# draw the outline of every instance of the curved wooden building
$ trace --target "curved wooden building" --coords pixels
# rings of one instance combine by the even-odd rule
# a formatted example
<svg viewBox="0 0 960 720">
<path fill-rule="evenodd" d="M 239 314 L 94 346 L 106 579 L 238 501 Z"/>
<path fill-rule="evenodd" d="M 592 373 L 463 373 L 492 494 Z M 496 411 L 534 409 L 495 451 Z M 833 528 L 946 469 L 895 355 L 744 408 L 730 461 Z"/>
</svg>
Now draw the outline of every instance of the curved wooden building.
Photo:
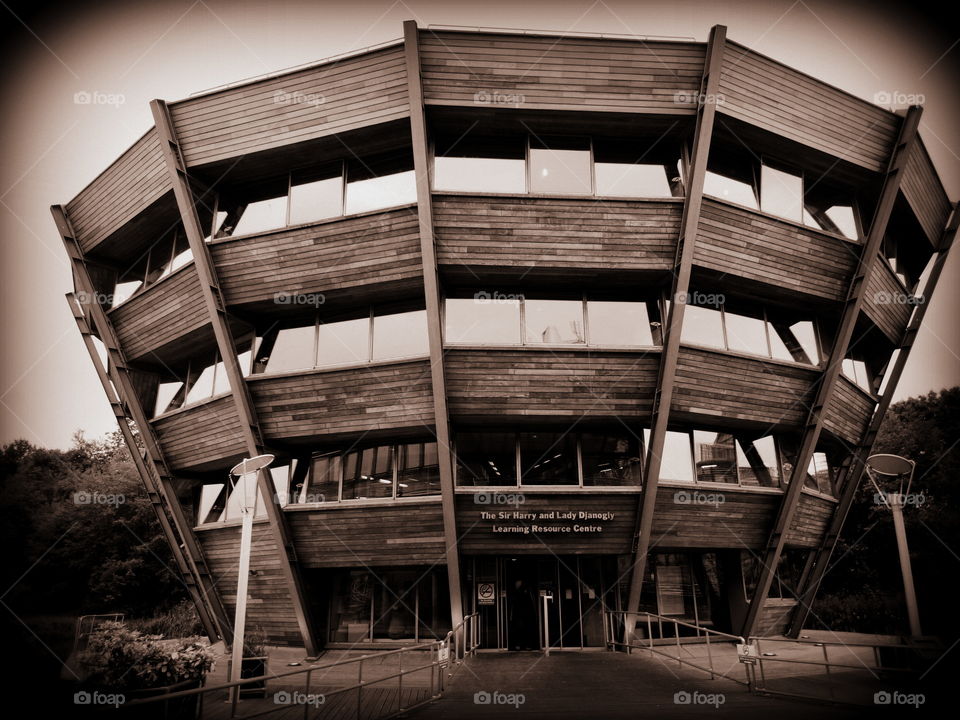
<svg viewBox="0 0 960 720">
<path fill-rule="evenodd" d="M 889 112 L 728 40 L 718 25 L 705 43 L 427 29 L 406 22 L 402 41 L 152 108 L 156 125 L 69 203 L 52 209 L 75 271 L 71 307 L 209 635 L 222 635 L 231 623 L 240 532 L 227 470 L 243 457 L 270 451 L 278 460 L 261 478 L 247 616 L 276 642 L 317 647 L 404 642 L 440 635 L 467 613 L 480 611 L 485 647 L 535 648 L 540 592 L 550 593 L 550 643 L 564 648 L 603 645 L 603 610 L 644 610 L 746 635 L 798 631 L 819 582 L 956 230 L 957 219 L 917 131 L 921 108 Z"/>
</svg>

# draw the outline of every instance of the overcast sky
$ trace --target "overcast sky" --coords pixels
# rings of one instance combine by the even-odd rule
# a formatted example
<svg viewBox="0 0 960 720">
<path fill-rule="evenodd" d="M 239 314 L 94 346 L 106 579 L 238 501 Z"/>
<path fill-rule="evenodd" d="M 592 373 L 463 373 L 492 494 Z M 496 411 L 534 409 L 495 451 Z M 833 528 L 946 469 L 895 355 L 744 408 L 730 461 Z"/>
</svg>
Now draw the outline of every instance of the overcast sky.
<svg viewBox="0 0 960 720">
<path fill-rule="evenodd" d="M 150 98 L 179 99 L 205 89 L 400 37 L 402 21 L 415 18 L 423 27 L 432 24 L 674 36 L 705 40 L 712 24 L 727 24 L 730 38 L 871 101 L 878 92 L 925 95 L 922 135 L 952 200 L 960 198 L 959 51 L 957 23 L 918 19 L 917 3 L 884 6 L 878 3 L 769 1 L 715 2 L 612 0 L 592 3 L 482 0 L 471 2 L 286 2 L 209 0 L 159 3 L 104 2 L 86 9 L 79 4 L 39 7 L 43 3 L 0 3 L 6 51 L 0 123 L 4 148 L 0 168 L 0 258 L 3 337 L 0 347 L 0 444 L 21 437 L 42 445 L 66 447 L 76 429 L 96 438 L 117 427 L 62 296 L 72 289 L 67 258 L 48 211 L 50 204 L 67 202 L 151 126 Z M 960 258 L 953 252 L 898 391 L 898 399 L 960 383 L 960 333 L 955 313 L 960 305 Z M 77 92 L 109 93 L 123 101 L 112 105 L 84 105 L 73 102 Z"/>
</svg>

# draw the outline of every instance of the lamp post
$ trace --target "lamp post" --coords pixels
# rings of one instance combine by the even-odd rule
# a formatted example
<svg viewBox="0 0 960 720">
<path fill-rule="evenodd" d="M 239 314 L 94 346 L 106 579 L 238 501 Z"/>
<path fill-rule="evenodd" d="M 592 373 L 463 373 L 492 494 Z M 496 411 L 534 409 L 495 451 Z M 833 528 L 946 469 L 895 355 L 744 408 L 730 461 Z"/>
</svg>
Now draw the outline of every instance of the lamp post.
<svg viewBox="0 0 960 720">
<path fill-rule="evenodd" d="M 922 636 L 903 516 L 903 507 L 911 486 L 915 467 L 914 461 L 896 455 L 878 454 L 868 458 L 866 462 L 867 475 L 877 492 L 877 499 L 891 510 L 896 538 L 911 636 L 916 637 Z M 896 484 L 896 492 L 887 492 L 881 489 L 877 478 Z"/>
<path fill-rule="evenodd" d="M 253 520 L 256 510 L 257 488 L 257 477 L 260 471 L 272 463 L 274 456 L 269 454 L 244 459 L 230 470 L 230 479 L 237 478 L 233 485 L 233 493 L 238 496 L 242 521 L 237 586 L 230 682 L 237 682 L 241 679 L 249 573 Z M 240 686 L 234 686 L 231 690 L 230 701 L 239 700 Z"/>
</svg>

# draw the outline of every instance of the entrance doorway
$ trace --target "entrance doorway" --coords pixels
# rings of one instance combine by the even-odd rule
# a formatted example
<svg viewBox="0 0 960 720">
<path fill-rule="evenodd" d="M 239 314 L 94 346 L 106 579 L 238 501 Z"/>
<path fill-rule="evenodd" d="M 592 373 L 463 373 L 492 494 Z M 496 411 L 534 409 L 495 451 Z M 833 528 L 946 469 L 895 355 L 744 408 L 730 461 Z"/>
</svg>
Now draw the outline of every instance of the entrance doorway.
<svg viewBox="0 0 960 720">
<path fill-rule="evenodd" d="M 605 646 L 603 611 L 621 608 L 617 580 L 617 558 L 608 556 L 515 556 L 465 558 L 467 589 L 471 612 L 479 612 L 481 648 L 507 650 L 580 649 Z"/>
</svg>

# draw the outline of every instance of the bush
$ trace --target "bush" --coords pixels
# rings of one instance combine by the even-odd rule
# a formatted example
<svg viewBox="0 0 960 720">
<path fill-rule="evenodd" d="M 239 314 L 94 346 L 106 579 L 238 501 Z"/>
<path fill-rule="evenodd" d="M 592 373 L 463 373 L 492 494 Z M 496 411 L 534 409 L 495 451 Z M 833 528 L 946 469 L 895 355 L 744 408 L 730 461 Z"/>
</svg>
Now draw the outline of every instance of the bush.
<svg viewBox="0 0 960 720">
<path fill-rule="evenodd" d="M 183 600 L 172 608 L 154 617 L 133 619 L 126 622 L 129 627 L 146 635 L 158 635 L 167 639 L 191 637 L 201 635 L 203 631 L 195 606 L 188 600 Z"/>
<path fill-rule="evenodd" d="M 146 635 L 119 622 L 107 622 L 98 627 L 90 636 L 88 648 L 81 656 L 81 661 L 89 671 L 87 683 L 95 687 L 124 692 L 162 687 L 189 680 L 200 680 L 213 666 L 213 651 L 195 639 L 178 642 L 163 642 L 159 635 Z"/>
<path fill-rule="evenodd" d="M 898 632 L 894 618 L 898 616 L 896 601 L 892 601 L 878 594 L 869 591 L 858 593 L 830 594 L 819 594 L 814 603 L 808 623 L 811 628 L 842 631 L 885 634 Z"/>
</svg>

